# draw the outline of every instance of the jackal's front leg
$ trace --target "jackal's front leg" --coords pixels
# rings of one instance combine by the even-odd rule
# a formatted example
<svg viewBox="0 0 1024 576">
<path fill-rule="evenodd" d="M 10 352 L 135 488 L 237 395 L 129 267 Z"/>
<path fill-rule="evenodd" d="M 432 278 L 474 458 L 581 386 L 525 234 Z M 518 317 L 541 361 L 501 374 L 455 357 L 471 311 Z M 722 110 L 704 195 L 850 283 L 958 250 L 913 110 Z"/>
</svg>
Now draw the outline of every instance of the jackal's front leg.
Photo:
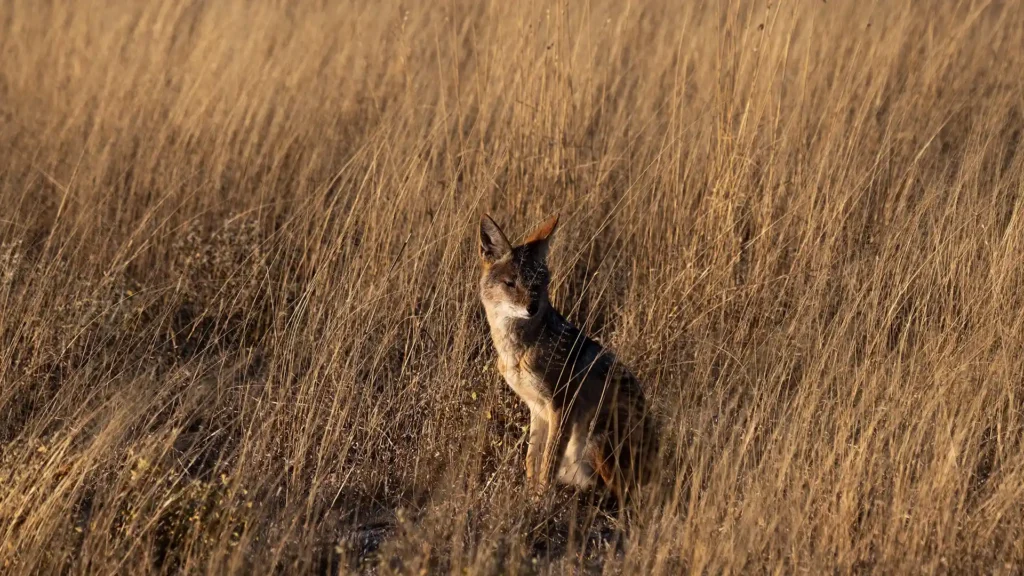
<svg viewBox="0 0 1024 576">
<path fill-rule="evenodd" d="M 536 410 L 531 410 L 528 448 L 526 456 L 526 474 L 528 483 L 533 484 L 539 477 L 545 445 L 548 433 L 548 423 L 543 413 Z"/>
<path fill-rule="evenodd" d="M 549 416 L 547 434 L 539 472 L 536 484 L 540 488 L 545 488 L 552 483 L 560 467 L 570 435 L 569 425 L 565 420 L 566 411 L 562 409 L 553 409 Z"/>
</svg>

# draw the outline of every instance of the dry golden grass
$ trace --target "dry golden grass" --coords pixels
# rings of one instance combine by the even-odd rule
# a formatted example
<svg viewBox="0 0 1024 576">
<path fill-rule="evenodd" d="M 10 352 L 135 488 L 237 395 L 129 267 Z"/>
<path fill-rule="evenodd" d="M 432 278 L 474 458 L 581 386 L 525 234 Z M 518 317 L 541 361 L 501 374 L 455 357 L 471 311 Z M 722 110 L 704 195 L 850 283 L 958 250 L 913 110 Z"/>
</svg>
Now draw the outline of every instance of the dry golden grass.
<svg viewBox="0 0 1024 576">
<path fill-rule="evenodd" d="M 1024 570 L 1024 155 L 1024 4 L 1007 2 L 544 2 L 173 2 L 8 0 L 0 5 L 0 568 L 5 573 L 346 573 L 351 571 L 465 573 L 1014 572 Z M 522 504 L 525 410 L 498 377 L 477 291 L 476 230 L 482 210 L 518 232 L 556 211 L 563 215 L 552 258 L 556 305 L 621 355 L 641 377 L 665 426 L 662 477 L 623 518 L 563 490 L 535 507 Z"/>
</svg>

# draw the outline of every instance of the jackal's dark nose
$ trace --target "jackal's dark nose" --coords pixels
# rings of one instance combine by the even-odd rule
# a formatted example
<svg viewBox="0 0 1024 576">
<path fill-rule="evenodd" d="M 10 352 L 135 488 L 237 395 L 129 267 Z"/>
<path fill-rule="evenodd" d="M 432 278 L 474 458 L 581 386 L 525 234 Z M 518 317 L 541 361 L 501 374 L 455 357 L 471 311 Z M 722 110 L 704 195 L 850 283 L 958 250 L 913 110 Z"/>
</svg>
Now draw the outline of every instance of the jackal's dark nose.
<svg viewBox="0 0 1024 576">
<path fill-rule="evenodd" d="M 533 301 L 528 304 L 527 313 L 531 316 L 535 315 L 538 311 L 539 307 L 539 302 Z"/>
</svg>

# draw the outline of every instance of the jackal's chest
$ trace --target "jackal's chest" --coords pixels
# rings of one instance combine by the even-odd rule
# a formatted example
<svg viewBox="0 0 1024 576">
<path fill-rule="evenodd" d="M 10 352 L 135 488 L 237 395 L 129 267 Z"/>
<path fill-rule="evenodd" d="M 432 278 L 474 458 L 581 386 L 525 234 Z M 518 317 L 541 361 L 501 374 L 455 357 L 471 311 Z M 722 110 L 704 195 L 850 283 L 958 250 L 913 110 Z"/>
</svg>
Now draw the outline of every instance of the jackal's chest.
<svg viewBox="0 0 1024 576">
<path fill-rule="evenodd" d="M 538 411 L 545 412 L 551 403 L 550 394 L 542 378 L 535 374 L 514 357 L 499 354 L 498 361 L 498 369 L 507 383 L 512 389 L 528 406 L 532 413 Z"/>
</svg>

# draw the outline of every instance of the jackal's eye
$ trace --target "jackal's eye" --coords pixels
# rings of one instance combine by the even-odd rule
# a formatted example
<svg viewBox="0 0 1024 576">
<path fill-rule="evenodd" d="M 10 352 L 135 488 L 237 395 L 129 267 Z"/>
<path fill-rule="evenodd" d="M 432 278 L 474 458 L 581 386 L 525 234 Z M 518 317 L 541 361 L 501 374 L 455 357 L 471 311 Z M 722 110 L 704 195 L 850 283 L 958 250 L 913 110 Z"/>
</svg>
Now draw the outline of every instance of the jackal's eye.
<svg viewBox="0 0 1024 576">
<path fill-rule="evenodd" d="M 515 281 L 511 279 L 506 279 L 502 281 L 506 286 L 510 288 L 514 288 L 515 286 Z"/>
</svg>

